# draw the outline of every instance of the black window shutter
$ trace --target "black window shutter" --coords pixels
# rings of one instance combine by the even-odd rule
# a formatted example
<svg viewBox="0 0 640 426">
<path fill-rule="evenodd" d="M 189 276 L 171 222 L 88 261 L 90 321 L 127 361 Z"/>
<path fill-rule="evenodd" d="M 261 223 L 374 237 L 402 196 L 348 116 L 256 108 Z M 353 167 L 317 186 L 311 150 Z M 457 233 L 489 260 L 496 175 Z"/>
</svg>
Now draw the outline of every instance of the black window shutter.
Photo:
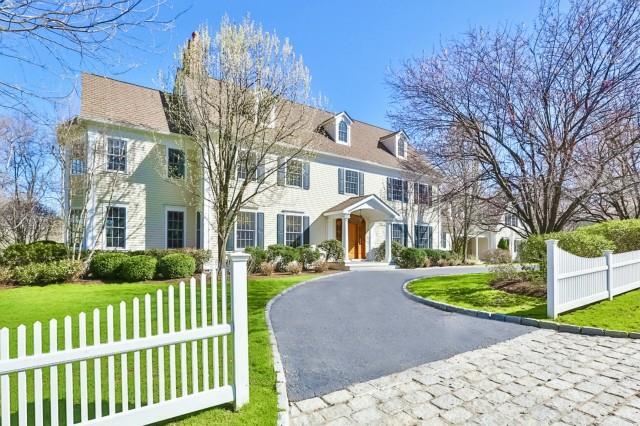
<svg viewBox="0 0 640 426">
<path fill-rule="evenodd" d="M 421 200 L 420 199 L 420 192 L 419 194 L 420 188 L 420 184 L 416 182 L 415 184 L 414 182 L 414 202 L 415 204 L 419 204 Z"/>
<path fill-rule="evenodd" d="M 303 162 L 303 189 L 308 190 L 310 186 L 310 164 L 309 162 L 305 162 L 304 164 Z"/>
<path fill-rule="evenodd" d="M 257 247 L 264 248 L 264 213 L 260 212 L 256 213 L 256 231 L 257 236 L 256 239 L 256 243 Z"/>
<path fill-rule="evenodd" d="M 309 244 L 310 242 L 309 218 L 309 216 L 303 216 L 303 244 Z"/>
<path fill-rule="evenodd" d="M 225 250 L 228 251 L 233 251 L 235 247 L 235 225 L 232 225 L 231 229 L 227 238 L 226 246 Z"/>
<path fill-rule="evenodd" d="M 286 165 L 283 157 L 279 157 L 278 160 L 277 182 L 277 185 L 283 186 L 285 185 L 286 169 Z"/>
<path fill-rule="evenodd" d="M 277 244 L 284 244 L 285 239 L 284 238 L 284 215 L 282 214 L 278 214 L 277 217 Z"/>
<path fill-rule="evenodd" d="M 408 245 L 408 226 L 405 222 L 405 224 L 403 224 L 403 242 L 405 247 L 409 246 Z"/>
<path fill-rule="evenodd" d="M 428 204 L 430 208 L 433 204 L 433 188 L 430 184 L 428 187 Z"/>
<path fill-rule="evenodd" d="M 343 168 L 338 168 L 338 190 L 339 194 L 344 194 L 344 184 L 345 172 Z"/>
<path fill-rule="evenodd" d="M 257 181 L 261 181 L 263 178 L 265 174 L 265 164 L 263 159 L 258 165 L 256 172 L 256 179 Z"/>
<path fill-rule="evenodd" d="M 402 181 L 403 185 L 403 202 L 408 202 L 408 182 L 406 181 Z"/>
<path fill-rule="evenodd" d="M 414 246 L 417 248 L 421 248 L 420 235 L 419 230 L 419 225 L 414 225 Z"/>
<path fill-rule="evenodd" d="M 391 186 L 392 186 L 390 177 L 387 177 L 387 200 L 390 201 L 392 200 L 392 190 Z"/>
<path fill-rule="evenodd" d="M 359 194 L 360 196 L 364 195 L 364 174 L 363 172 L 359 172 L 358 174 L 359 190 Z"/>
<path fill-rule="evenodd" d="M 429 224 L 428 229 L 428 243 L 427 247 L 431 249 L 433 246 L 433 230 L 431 226 Z"/>
</svg>

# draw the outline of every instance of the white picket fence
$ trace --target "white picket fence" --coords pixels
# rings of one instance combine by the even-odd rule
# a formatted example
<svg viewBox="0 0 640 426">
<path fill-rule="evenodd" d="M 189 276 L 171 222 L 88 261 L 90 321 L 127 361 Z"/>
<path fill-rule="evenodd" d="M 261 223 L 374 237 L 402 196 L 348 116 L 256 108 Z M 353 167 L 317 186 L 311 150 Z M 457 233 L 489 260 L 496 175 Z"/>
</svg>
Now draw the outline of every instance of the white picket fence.
<svg viewBox="0 0 640 426">
<path fill-rule="evenodd" d="M 177 290 L 169 286 L 166 293 L 159 289 L 154 298 L 149 294 L 145 294 L 143 307 L 136 297 L 129 306 L 124 301 L 119 304 L 118 317 L 114 317 L 114 307 L 109 305 L 104 312 L 94 309 L 91 331 L 87 329 L 88 316 L 81 312 L 75 320 L 68 315 L 64 320 L 62 347 L 58 346 L 58 322 L 53 318 L 48 325 L 48 351 L 44 351 L 43 325 L 39 322 L 33 323 L 32 334 L 27 340 L 28 328 L 21 324 L 14 335 L 6 328 L 0 329 L 0 422 L 2 426 L 36 424 L 104 424 L 135 425 L 153 423 L 233 401 L 236 409 L 247 403 L 249 398 L 247 291 L 247 255 L 243 253 L 230 254 L 228 268 L 221 269 L 220 278 L 214 270 L 209 276 L 202 274 L 199 283 L 192 277 L 188 286 L 181 281 Z M 17 337 L 16 351 L 10 350 L 12 339 Z M 228 303 L 229 285 L 232 299 Z M 94 336 L 88 345 L 88 334 Z M 230 308 L 231 322 L 227 313 Z M 106 340 L 104 324 L 106 318 Z"/>
<path fill-rule="evenodd" d="M 574 255 L 559 248 L 557 240 L 547 240 L 547 316 L 556 319 L 558 314 L 599 301 L 612 298 L 617 295 L 640 288 L 640 251 L 635 251 L 616 254 L 609 250 L 604 251 L 604 256 L 593 258 L 585 258 Z"/>
</svg>

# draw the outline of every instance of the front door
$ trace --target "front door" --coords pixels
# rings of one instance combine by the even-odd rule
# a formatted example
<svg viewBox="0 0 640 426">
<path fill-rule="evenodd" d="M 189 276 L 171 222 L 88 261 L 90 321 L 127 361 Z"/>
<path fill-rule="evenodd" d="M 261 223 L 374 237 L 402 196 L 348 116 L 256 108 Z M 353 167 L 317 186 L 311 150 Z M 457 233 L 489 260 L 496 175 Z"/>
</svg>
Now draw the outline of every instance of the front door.
<svg viewBox="0 0 640 426">
<path fill-rule="evenodd" d="M 348 237 L 349 259 L 366 259 L 366 254 L 365 238 L 366 232 L 366 222 L 361 216 L 351 215 L 348 222 Z"/>
</svg>

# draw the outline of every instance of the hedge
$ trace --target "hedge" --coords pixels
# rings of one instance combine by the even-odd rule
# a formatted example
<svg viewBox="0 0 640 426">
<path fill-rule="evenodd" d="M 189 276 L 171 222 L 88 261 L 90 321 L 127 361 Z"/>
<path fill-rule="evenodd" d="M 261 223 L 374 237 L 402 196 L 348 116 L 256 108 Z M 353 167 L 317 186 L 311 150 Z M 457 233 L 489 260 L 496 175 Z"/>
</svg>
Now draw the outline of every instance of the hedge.
<svg viewBox="0 0 640 426">
<path fill-rule="evenodd" d="M 272 263 L 276 265 L 276 269 L 280 272 L 286 272 L 286 266 L 290 263 L 294 261 L 298 261 L 300 257 L 300 253 L 296 248 L 279 244 L 268 246 L 266 253 L 267 253 L 267 261 Z"/>
<path fill-rule="evenodd" d="M 128 254 L 121 252 L 98 252 L 100 253 L 95 253 L 90 262 L 89 269 L 90 274 L 94 278 L 110 280 L 119 278 L 120 274 L 120 268 L 122 264 L 129 256 Z"/>
<path fill-rule="evenodd" d="M 17 284 L 22 285 L 36 285 L 45 284 L 68 281 L 78 277 L 83 272 L 83 263 L 78 261 L 71 261 L 66 259 L 43 263 L 30 263 L 26 265 L 19 265 L 14 267 L 11 273 L 11 280 Z"/>
<path fill-rule="evenodd" d="M 579 228 L 578 231 L 593 235 L 598 235 L 612 242 L 615 246 L 616 253 L 640 250 L 640 219 L 630 219 L 628 220 L 615 220 L 603 222 L 596 224 Z"/>
<path fill-rule="evenodd" d="M 202 273 L 204 264 L 210 260 L 211 256 L 211 250 L 184 248 L 180 249 L 151 249 L 128 252 L 132 255 L 146 255 L 154 257 L 158 262 L 164 257 L 170 254 L 179 253 L 186 254 L 194 259 L 196 267 L 195 272 Z"/>
<path fill-rule="evenodd" d="M 335 262 L 343 260 L 344 256 L 344 250 L 341 242 L 335 239 L 327 240 L 322 242 L 318 245 L 318 249 L 325 255 L 325 261 L 335 261 Z"/>
<path fill-rule="evenodd" d="M 250 260 L 248 262 L 248 271 L 251 273 L 257 273 L 261 272 L 261 264 L 267 260 L 267 252 L 263 248 L 259 247 L 245 247 L 245 252 L 251 256 Z"/>
<path fill-rule="evenodd" d="M 196 264 L 194 258 L 184 253 L 172 253 L 161 258 L 157 265 L 157 271 L 158 275 L 165 279 L 190 277 L 195 274 Z"/>
<path fill-rule="evenodd" d="M 299 261 L 304 269 L 306 270 L 310 269 L 312 264 L 318 260 L 319 260 L 322 255 L 320 251 L 317 249 L 308 245 L 304 245 L 298 248 L 299 256 Z"/>
<path fill-rule="evenodd" d="M 144 281 L 153 279 L 155 274 L 157 261 L 155 257 L 144 255 L 127 256 L 121 264 L 119 270 L 119 277 L 126 282 L 131 282 Z"/>
<path fill-rule="evenodd" d="M 50 241 L 39 241 L 34 243 L 26 244 L 19 243 L 10 245 L 3 250 L 0 259 L 1 264 L 11 267 L 21 265 L 26 265 L 30 263 L 43 263 L 65 259 L 69 256 L 68 248 L 64 244 Z"/>
<path fill-rule="evenodd" d="M 399 253 L 396 259 L 397 265 L 401 268 L 415 268 L 424 267 L 427 256 L 424 249 L 409 247 L 404 247 Z"/>
</svg>

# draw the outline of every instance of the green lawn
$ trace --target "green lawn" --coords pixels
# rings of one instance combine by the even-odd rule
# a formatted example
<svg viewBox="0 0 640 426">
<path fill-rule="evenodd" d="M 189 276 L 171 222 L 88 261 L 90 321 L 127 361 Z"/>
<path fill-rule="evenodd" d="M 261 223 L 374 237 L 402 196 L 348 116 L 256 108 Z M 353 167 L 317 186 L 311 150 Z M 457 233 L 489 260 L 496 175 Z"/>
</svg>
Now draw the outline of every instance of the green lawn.
<svg viewBox="0 0 640 426">
<path fill-rule="evenodd" d="M 541 298 L 517 295 L 494 289 L 489 284 L 490 274 L 466 274 L 468 275 L 432 277 L 412 282 L 408 287 L 409 291 L 422 297 L 462 307 L 531 318 L 546 319 L 546 300 Z M 616 297 L 611 301 L 604 301 L 559 316 L 558 322 L 584 326 L 590 326 L 616 330 L 633 331 L 640 331 L 640 289 Z"/>
<path fill-rule="evenodd" d="M 117 304 L 121 301 L 130 302 L 134 297 L 143 298 L 146 293 L 152 293 L 159 289 L 166 289 L 170 283 L 135 283 L 131 284 L 65 284 L 0 290 L 0 327 L 8 327 L 13 335 L 18 324 L 28 325 L 27 340 L 32 336 L 29 327 L 36 321 L 43 322 L 43 335 L 48 336 L 48 320 L 57 318 L 59 325 L 59 348 L 62 344 L 62 321 L 65 315 L 72 315 L 75 324 L 79 312 L 88 313 L 87 326 L 91 327 L 91 311 L 95 308 L 103 308 L 112 303 L 115 309 L 115 335 L 117 340 L 119 327 Z M 269 300 L 288 287 L 313 277 L 312 275 L 265 278 L 251 278 L 248 287 L 250 382 L 250 403 L 235 413 L 230 406 L 222 406 L 185 417 L 174 423 L 194 425 L 203 424 L 274 424 L 277 416 L 277 395 L 275 389 L 275 377 L 268 331 L 265 320 L 264 309 Z M 93 410 L 93 366 L 88 362 L 90 415 Z M 106 363 L 102 364 L 103 399 L 106 396 Z M 29 385 L 29 402 L 33 399 L 32 381 L 34 376 L 30 373 L 28 377 Z M 116 357 L 116 378 L 119 386 L 120 359 Z M 64 416 L 64 400 L 59 400 L 61 420 Z M 145 372 L 145 355 L 141 353 L 141 372 Z M 15 375 L 12 375 L 12 393 L 17 392 Z M 12 335 L 11 355 L 16 354 L 15 339 Z M 59 368 L 59 380 L 62 387 L 64 376 L 63 369 Z M 129 377 L 130 405 L 132 400 L 132 379 Z M 74 387 L 76 404 L 79 399 L 78 384 Z M 17 411 L 15 396 L 12 401 L 12 413 Z M 46 368 L 43 375 L 44 383 L 48 383 L 48 372 Z M 146 391 L 143 383 L 141 401 L 145 401 Z M 131 314 L 129 310 L 128 331 L 131 332 Z M 45 416 L 48 415 L 48 401 L 45 401 Z M 44 349 L 48 349 L 48 337 L 43 343 Z M 131 356 L 129 354 L 129 369 L 133 370 Z M 78 367 L 74 363 L 74 371 L 77 380 Z M 120 403 L 120 391 L 117 385 L 117 399 Z M 64 396 L 64 390 L 60 386 L 59 396 Z M 48 384 L 45 390 L 45 398 L 48 398 Z M 26 353 L 32 353 L 30 343 Z M 79 415 L 79 407 L 77 403 L 75 412 Z M 165 353 L 165 364 L 169 357 Z M 92 341 L 90 332 L 88 343 Z M 106 412 L 105 404 L 102 412 Z M 229 346 L 231 351 L 231 338 Z"/>
</svg>

